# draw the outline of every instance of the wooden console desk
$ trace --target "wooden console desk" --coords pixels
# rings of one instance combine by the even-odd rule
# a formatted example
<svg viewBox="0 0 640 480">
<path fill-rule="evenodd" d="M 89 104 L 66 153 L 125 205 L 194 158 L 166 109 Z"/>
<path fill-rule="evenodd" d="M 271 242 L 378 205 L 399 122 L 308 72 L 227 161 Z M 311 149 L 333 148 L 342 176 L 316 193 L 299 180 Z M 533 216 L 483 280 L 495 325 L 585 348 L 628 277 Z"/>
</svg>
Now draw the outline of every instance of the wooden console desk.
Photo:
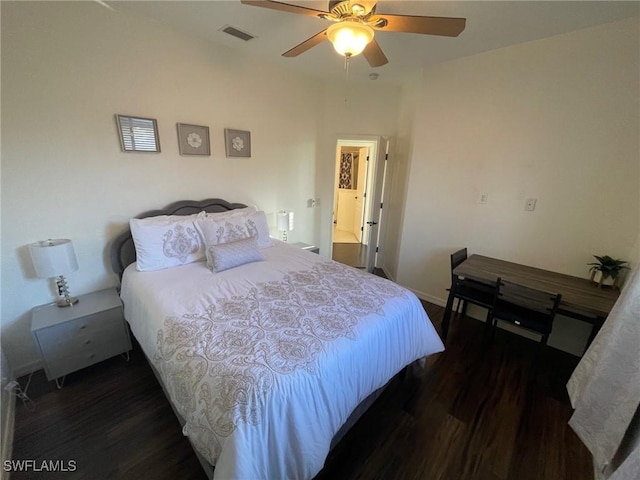
<svg viewBox="0 0 640 480">
<path fill-rule="evenodd" d="M 499 277 L 505 280 L 518 283 L 528 287 L 550 292 L 562 294 L 562 299 L 558 313 L 562 315 L 588 322 L 593 325 L 587 346 L 591 343 L 619 296 L 619 291 L 611 288 L 600 288 L 591 280 L 558 273 L 484 256 L 474 254 L 454 269 L 453 274 L 485 283 L 494 283 Z M 452 308 L 447 308 L 443 321 L 443 328 L 448 326 Z"/>
</svg>

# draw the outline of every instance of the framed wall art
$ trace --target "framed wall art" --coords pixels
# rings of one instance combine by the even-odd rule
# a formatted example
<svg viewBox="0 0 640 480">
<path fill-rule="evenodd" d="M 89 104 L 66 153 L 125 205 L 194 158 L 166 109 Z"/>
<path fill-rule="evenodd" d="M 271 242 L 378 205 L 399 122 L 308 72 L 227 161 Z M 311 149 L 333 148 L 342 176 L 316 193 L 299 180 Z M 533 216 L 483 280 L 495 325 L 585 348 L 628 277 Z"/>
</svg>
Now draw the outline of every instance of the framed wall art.
<svg viewBox="0 0 640 480">
<path fill-rule="evenodd" d="M 251 135 L 249 131 L 245 131 L 232 129 L 225 129 L 225 149 L 227 157 L 251 157 Z"/>
<path fill-rule="evenodd" d="M 120 144 L 121 148 L 123 152 L 140 152 L 155 153 L 160 152 L 160 148 L 157 123 L 156 119 L 115 114 Z"/>
<path fill-rule="evenodd" d="M 179 151 L 180 155 L 201 155 L 210 156 L 210 146 L 209 127 L 178 123 L 177 126 Z"/>
</svg>

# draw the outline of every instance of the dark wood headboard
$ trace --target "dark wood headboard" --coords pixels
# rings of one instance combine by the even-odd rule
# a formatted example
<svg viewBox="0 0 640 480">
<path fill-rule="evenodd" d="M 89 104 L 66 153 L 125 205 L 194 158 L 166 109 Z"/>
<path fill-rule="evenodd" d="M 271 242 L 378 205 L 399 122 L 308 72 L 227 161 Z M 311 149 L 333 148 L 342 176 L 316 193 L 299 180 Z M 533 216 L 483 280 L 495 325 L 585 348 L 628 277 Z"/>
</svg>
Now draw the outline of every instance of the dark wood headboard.
<svg viewBox="0 0 640 480">
<path fill-rule="evenodd" d="M 231 203 L 221 199 L 214 198 L 199 201 L 191 200 L 185 200 L 174 202 L 162 209 L 148 211 L 136 216 L 135 218 L 143 218 L 164 215 L 189 215 L 203 211 L 211 213 L 227 211 L 240 208 L 244 208 L 248 205 L 237 203 Z M 116 237 L 110 245 L 110 260 L 113 271 L 121 278 L 123 273 L 127 266 L 136 261 L 136 254 L 134 245 L 130 230 L 128 229 Z"/>
</svg>

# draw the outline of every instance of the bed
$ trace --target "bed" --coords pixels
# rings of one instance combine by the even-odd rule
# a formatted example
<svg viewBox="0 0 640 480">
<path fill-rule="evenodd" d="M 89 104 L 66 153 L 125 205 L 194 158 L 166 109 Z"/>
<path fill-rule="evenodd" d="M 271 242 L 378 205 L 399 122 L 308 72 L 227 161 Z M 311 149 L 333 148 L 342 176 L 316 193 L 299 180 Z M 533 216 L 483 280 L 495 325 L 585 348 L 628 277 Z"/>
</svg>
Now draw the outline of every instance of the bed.
<svg viewBox="0 0 640 480">
<path fill-rule="evenodd" d="M 261 259 L 214 271 L 229 249 L 251 241 L 253 254 L 258 241 L 253 236 L 206 247 L 206 232 L 199 230 L 207 254 L 205 259 L 148 271 L 137 271 L 143 263 L 140 244 L 138 258 L 130 230 L 120 235 L 111 245 L 111 265 L 121 278 L 121 293 L 127 322 L 150 363 L 209 477 L 218 478 L 312 478 L 321 470 L 330 449 L 397 373 L 413 362 L 445 349 L 419 300 L 411 292 L 387 280 L 272 239 L 258 248 Z M 239 212 L 247 206 L 218 199 L 177 202 L 165 208 L 143 213 L 136 218 L 214 217 L 221 212 L 237 213 L 240 219 L 249 218 Z"/>
</svg>

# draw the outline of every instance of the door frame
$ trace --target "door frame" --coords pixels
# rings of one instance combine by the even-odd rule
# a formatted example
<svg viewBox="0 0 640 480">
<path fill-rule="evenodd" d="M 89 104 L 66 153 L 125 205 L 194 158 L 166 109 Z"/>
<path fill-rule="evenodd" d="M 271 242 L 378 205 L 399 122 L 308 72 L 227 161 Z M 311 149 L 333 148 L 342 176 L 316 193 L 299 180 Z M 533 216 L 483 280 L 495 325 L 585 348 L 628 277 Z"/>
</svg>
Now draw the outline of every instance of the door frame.
<svg viewBox="0 0 640 480">
<path fill-rule="evenodd" d="M 384 172 L 385 164 L 379 165 L 381 159 L 384 160 L 387 153 L 386 148 L 387 137 L 372 135 L 342 134 L 336 137 L 333 166 L 335 170 L 333 178 L 332 190 L 332 217 L 338 188 L 338 178 L 339 172 L 336 166 L 342 147 L 364 147 L 369 148 L 369 162 L 367 168 L 366 191 L 366 198 L 364 208 L 364 215 L 365 221 L 362 239 L 366 238 L 368 247 L 367 270 L 372 271 L 376 266 L 378 256 L 381 252 L 375 252 L 376 248 L 380 249 L 379 239 L 384 237 L 380 228 L 375 230 L 375 235 L 371 235 L 370 228 L 366 223 L 366 219 L 371 218 L 374 211 L 374 203 L 377 192 L 382 192 L 382 178 L 379 185 L 375 184 L 379 168 Z M 330 259 L 333 253 L 333 220 L 330 225 Z M 384 229 L 384 225 L 378 218 L 378 226 Z"/>
</svg>

